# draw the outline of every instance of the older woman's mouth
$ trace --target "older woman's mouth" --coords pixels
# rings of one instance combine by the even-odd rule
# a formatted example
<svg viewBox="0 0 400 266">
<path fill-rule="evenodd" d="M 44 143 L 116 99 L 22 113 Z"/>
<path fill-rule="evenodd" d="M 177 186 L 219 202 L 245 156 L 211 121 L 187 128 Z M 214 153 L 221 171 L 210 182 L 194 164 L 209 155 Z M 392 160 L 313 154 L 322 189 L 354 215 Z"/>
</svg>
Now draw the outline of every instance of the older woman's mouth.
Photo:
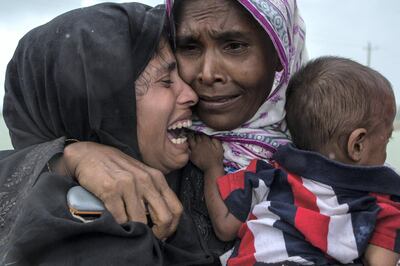
<svg viewBox="0 0 400 266">
<path fill-rule="evenodd" d="M 167 128 L 167 135 L 171 142 L 175 144 L 182 144 L 186 142 L 187 140 L 187 134 L 189 130 L 187 129 L 192 125 L 192 121 L 188 119 L 184 120 L 182 120 L 175 122 Z"/>
<path fill-rule="evenodd" d="M 238 95 L 215 96 L 205 96 L 199 95 L 199 100 L 198 105 L 203 109 L 207 109 L 211 111 L 216 109 L 216 111 L 222 109 L 229 107 L 241 98 L 242 95 Z"/>
</svg>

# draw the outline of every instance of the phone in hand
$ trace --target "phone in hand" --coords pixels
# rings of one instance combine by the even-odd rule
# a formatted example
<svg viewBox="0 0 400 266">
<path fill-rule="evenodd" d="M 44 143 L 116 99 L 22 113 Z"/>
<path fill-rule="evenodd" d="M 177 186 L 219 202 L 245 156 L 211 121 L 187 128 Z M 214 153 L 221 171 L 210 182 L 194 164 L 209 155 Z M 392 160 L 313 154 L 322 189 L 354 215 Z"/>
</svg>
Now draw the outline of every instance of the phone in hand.
<svg viewBox="0 0 400 266">
<path fill-rule="evenodd" d="M 67 203 L 70 211 L 73 216 L 85 222 L 93 221 L 95 219 L 101 216 L 105 210 L 103 202 L 87 190 L 80 186 L 75 186 L 70 188 L 67 194 Z"/>
</svg>

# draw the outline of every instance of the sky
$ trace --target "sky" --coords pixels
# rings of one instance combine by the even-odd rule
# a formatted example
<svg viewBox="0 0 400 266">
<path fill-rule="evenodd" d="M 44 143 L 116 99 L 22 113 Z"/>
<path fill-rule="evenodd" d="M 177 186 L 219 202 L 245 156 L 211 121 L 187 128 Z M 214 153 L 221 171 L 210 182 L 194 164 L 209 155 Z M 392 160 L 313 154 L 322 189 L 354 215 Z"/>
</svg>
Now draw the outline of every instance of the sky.
<svg viewBox="0 0 400 266">
<path fill-rule="evenodd" d="M 363 64 L 367 64 L 367 44 L 371 43 L 371 55 L 370 66 L 382 73 L 392 83 L 395 93 L 397 105 L 400 105 L 400 75 L 399 71 L 400 51 L 398 47 L 400 43 L 400 0 L 297 0 L 299 8 L 307 27 L 307 45 L 309 57 L 313 58 L 323 55 L 337 55 L 353 59 Z M 19 39 L 29 30 L 50 20 L 61 13 L 74 9 L 106 1 L 86 0 L 0 0 L 0 100 L 4 97 L 4 80 L 6 67 L 13 54 Z M 164 2 L 162 0 L 141 0 L 141 2 L 153 5 Z M 110 1 L 114 2 L 126 2 L 124 1 Z M 0 103 L 2 109 L 2 99 Z"/>
</svg>

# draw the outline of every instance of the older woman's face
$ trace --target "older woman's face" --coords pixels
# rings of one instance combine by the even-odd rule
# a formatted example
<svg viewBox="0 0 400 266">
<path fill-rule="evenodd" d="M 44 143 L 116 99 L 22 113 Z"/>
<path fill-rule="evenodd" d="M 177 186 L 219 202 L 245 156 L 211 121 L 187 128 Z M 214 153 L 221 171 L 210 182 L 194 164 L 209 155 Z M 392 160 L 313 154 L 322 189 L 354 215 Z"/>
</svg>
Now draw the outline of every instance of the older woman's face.
<svg viewBox="0 0 400 266">
<path fill-rule="evenodd" d="M 191 117 L 192 113 L 190 107 L 197 103 L 198 98 L 192 89 L 182 80 L 178 74 L 175 58 L 168 43 L 162 40 L 160 51 L 149 63 L 141 75 L 135 83 L 136 88 L 137 110 L 137 127 L 139 147 L 144 162 L 150 166 L 158 169 L 165 173 L 183 167 L 189 159 L 188 146 L 184 130 L 182 129 L 191 125 Z"/>
<path fill-rule="evenodd" d="M 238 127 L 250 119 L 266 99 L 272 87 L 275 71 L 280 69 L 280 64 L 274 48 L 268 36 L 255 20 L 235 1 L 229 0 L 193 0 L 185 1 L 178 15 L 177 42 L 177 51 L 176 55 L 179 65 L 179 70 L 182 77 L 196 92 L 199 97 L 199 102 L 195 109 L 198 116 L 209 126 L 218 130 L 230 130 Z"/>
</svg>

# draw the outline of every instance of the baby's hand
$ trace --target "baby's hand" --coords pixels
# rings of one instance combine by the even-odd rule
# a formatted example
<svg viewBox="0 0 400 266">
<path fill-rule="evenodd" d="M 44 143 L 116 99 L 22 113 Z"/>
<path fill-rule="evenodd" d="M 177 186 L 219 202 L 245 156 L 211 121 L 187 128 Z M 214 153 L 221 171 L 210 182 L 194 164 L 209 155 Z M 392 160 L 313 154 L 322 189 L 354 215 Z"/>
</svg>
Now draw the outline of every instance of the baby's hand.
<svg viewBox="0 0 400 266">
<path fill-rule="evenodd" d="M 190 158 L 191 161 L 204 172 L 210 171 L 212 169 L 218 168 L 218 169 L 223 167 L 223 153 L 224 153 L 222 145 L 219 140 L 215 139 L 203 134 L 199 135 L 193 135 L 189 137 L 189 143 L 191 151 Z"/>
</svg>

